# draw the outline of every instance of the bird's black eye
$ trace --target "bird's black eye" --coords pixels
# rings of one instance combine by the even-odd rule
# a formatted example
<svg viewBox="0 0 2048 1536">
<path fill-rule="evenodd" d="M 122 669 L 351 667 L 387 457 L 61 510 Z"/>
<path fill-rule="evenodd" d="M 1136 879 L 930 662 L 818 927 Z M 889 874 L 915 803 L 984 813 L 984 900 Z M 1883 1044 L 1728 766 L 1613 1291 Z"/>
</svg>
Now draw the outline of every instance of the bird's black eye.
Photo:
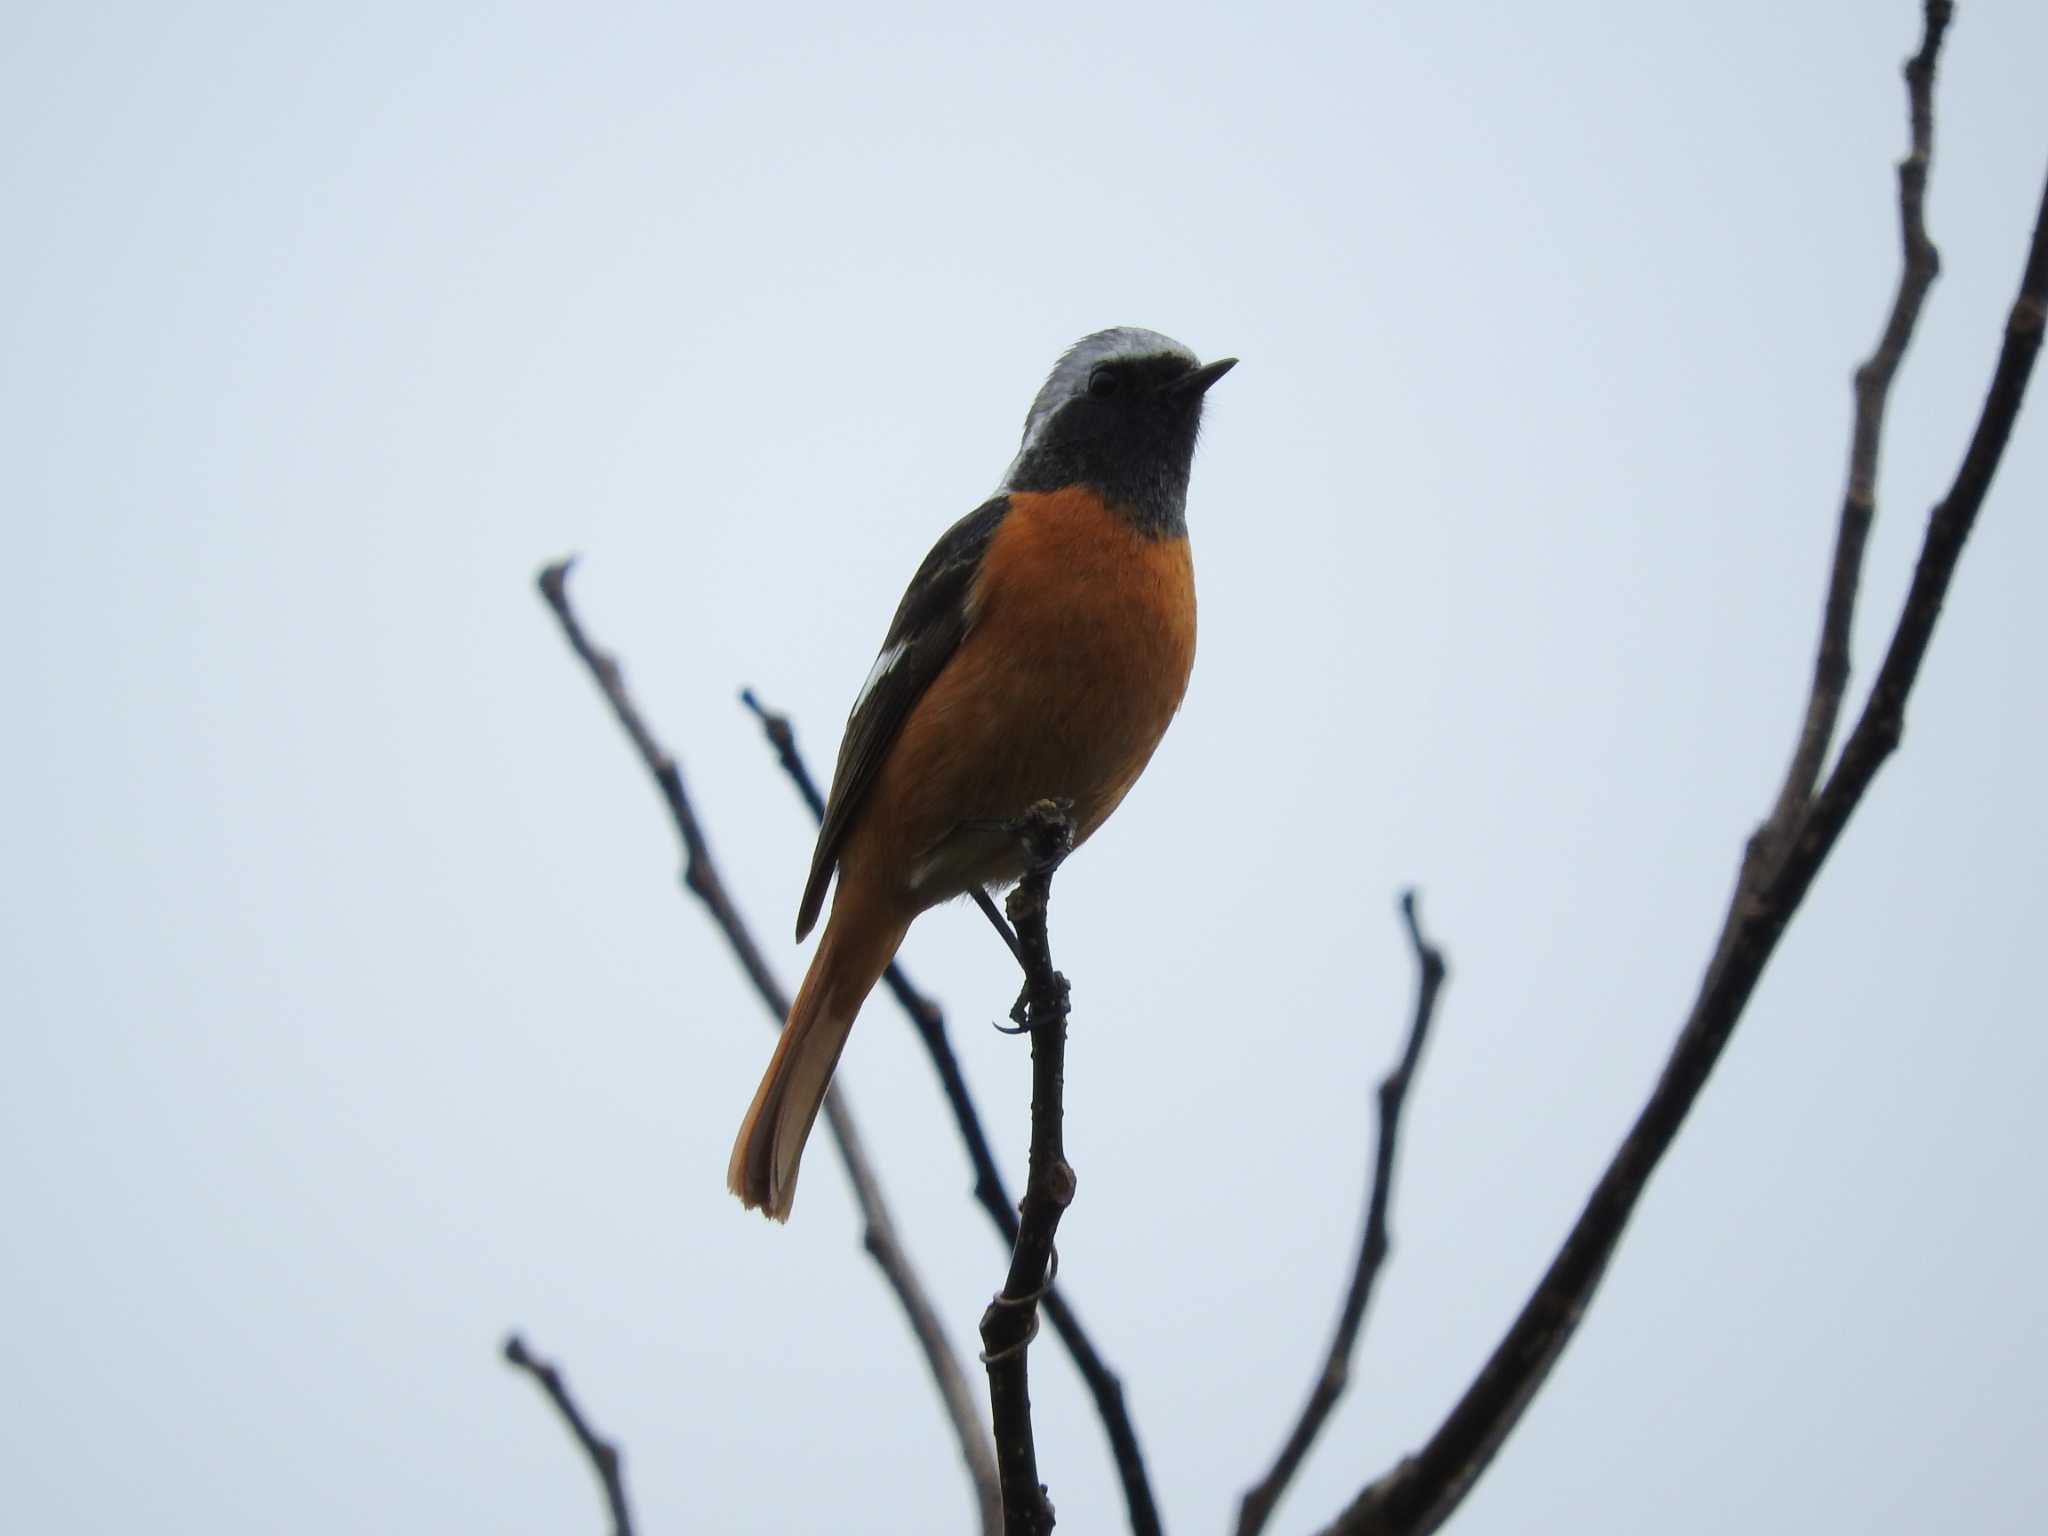
<svg viewBox="0 0 2048 1536">
<path fill-rule="evenodd" d="M 1100 365 L 1093 370 L 1088 380 L 1088 393 L 1094 398 L 1106 398 L 1114 396 L 1119 392 L 1121 381 L 1118 371 L 1109 365 Z"/>
</svg>

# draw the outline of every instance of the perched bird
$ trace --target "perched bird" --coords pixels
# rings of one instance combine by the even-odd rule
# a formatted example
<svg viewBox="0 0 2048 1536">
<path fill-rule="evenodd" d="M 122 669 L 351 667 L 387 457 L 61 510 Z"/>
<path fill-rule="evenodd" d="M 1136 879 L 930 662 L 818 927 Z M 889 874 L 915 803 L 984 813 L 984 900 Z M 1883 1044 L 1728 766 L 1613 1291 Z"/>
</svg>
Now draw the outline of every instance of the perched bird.
<svg viewBox="0 0 2048 1536">
<path fill-rule="evenodd" d="M 972 890 L 1011 883 L 1024 873 L 1024 852 L 1004 825 L 1040 799 L 1069 800 L 1076 847 L 1105 822 L 1143 771 L 1180 703 L 1191 672 L 1197 621 L 1184 505 L 1205 393 L 1237 360 L 1202 363 L 1186 347 L 1158 333 L 1126 326 L 1086 336 L 1060 358 L 1029 410 L 1020 449 L 995 496 L 946 530 L 912 578 L 849 717 L 795 930 L 800 941 L 814 925 L 836 867 L 839 882 L 827 926 L 730 1155 L 728 1186 L 748 1206 L 785 1221 L 792 1207 L 800 1156 L 858 1011 L 918 914 Z"/>
</svg>

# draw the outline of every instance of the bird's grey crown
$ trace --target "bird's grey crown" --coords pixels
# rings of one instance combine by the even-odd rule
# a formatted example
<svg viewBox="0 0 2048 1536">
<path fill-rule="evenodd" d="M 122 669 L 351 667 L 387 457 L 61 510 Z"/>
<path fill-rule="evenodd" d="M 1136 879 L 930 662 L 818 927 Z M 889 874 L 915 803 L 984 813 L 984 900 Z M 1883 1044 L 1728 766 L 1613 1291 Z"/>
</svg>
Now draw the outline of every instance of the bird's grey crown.
<svg viewBox="0 0 2048 1536">
<path fill-rule="evenodd" d="M 1058 360 L 1032 404 L 1025 423 L 1019 451 L 1006 473 L 999 491 L 1008 491 L 1021 463 L 1060 406 L 1087 391 L 1089 377 L 1096 366 L 1108 361 L 1164 356 L 1182 357 L 1192 366 L 1199 363 L 1198 355 L 1181 343 L 1161 333 L 1142 328 L 1124 326 L 1098 331 L 1074 343 Z"/>
</svg>

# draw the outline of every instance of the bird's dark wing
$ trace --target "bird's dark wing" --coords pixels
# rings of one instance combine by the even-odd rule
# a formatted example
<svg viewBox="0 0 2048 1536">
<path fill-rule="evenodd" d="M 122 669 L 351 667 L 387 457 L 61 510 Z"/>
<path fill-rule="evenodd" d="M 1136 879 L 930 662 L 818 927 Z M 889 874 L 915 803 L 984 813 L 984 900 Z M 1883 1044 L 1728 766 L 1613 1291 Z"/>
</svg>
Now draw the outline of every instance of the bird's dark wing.
<svg viewBox="0 0 2048 1536">
<path fill-rule="evenodd" d="M 968 628 L 967 601 L 974 577 L 998 525 L 1009 510 L 1008 496 L 997 496 L 958 521 L 939 539 L 916 572 L 899 606 L 872 671 L 848 718 L 795 931 L 801 941 L 815 924 L 846 833 L 906 717 L 957 648 Z"/>
</svg>

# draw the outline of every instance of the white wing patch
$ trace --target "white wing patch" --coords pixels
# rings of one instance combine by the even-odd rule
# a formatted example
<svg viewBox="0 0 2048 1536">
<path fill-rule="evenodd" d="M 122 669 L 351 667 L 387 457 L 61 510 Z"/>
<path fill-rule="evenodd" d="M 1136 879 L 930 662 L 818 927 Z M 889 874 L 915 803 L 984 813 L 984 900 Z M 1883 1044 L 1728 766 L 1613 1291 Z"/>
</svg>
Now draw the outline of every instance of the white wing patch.
<svg viewBox="0 0 2048 1536">
<path fill-rule="evenodd" d="M 883 650 L 876 660 L 853 705 L 850 715 L 857 714 L 866 703 L 877 687 L 902 658 L 908 649 L 908 641 L 902 641 Z"/>
</svg>

